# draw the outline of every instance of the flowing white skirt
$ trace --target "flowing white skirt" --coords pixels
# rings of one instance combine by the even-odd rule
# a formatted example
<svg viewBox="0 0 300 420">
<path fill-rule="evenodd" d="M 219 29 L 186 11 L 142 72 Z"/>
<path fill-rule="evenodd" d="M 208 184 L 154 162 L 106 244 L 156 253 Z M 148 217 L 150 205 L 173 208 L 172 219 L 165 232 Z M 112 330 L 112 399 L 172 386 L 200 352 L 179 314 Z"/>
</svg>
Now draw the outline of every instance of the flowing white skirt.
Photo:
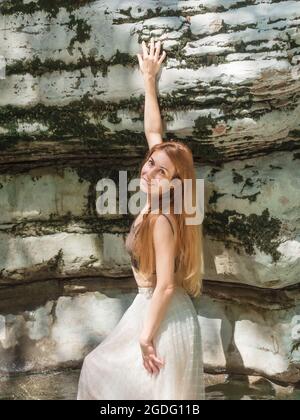
<svg viewBox="0 0 300 420">
<path fill-rule="evenodd" d="M 154 344 L 157 356 L 165 361 L 165 365 L 160 369 L 159 374 L 150 374 L 143 365 L 142 353 L 139 344 L 139 338 L 154 288 L 139 287 L 137 295 L 116 326 L 97 347 L 85 357 L 79 379 L 77 400 L 205 400 L 202 344 L 200 327 L 195 308 L 190 297 L 182 287 L 177 287 L 154 339 Z"/>
</svg>

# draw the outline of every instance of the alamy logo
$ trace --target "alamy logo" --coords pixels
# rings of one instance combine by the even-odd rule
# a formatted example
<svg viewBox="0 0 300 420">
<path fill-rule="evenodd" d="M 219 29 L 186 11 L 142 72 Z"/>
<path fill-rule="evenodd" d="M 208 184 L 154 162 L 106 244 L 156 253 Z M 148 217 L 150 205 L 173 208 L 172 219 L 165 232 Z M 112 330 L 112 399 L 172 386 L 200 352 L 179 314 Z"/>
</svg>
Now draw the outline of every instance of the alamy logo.
<svg viewBox="0 0 300 420">
<path fill-rule="evenodd" d="M 174 214 L 181 214 L 184 212 L 186 216 L 185 221 L 186 225 L 193 225 L 202 224 L 204 217 L 204 179 L 196 179 L 193 192 L 193 184 L 192 179 L 185 179 L 182 182 L 178 177 L 170 181 L 165 179 L 153 180 L 148 186 L 148 196 L 152 213 L 158 214 L 160 205 L 162 212 L 169 214 L 171 207 L 171 196 L 173 201 Z M 111 214 L 126 214 L 128 213 L 136 215 L 145 207 L 145 199 L 147 195 L 144 191 L 138 188 L 142 181 L 138 178 L 132 179 L 127 186 L 127 171 L 119 171 L 119 181 L 117 186 L 115 180 L 107 178 L 103 178 L 99 180 L 96 186 L 96 191 L 101 193 L 96 201 L 96 207 L 97 213 L 102 215 Z M 135 192 L 128 201 L 128 191 Z M 173 194 L 170 193 L 173 189 Z"/>
</svg>

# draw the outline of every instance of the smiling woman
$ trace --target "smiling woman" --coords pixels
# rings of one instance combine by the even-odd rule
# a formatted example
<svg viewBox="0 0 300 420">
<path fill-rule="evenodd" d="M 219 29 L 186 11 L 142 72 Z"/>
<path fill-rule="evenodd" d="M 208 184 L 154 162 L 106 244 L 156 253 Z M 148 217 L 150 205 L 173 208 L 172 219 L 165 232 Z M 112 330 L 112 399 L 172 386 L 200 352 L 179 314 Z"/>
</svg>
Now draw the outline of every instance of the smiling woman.
<svg viewBox="0 0 300 420">
<path fill-rule="evenodd" d="M 161 141 L 161 126 L 159 122 L 157 103 L 151 94 L 147 111 L 153 110 L 153 120 L 147 116 L 147 128 L 152 127 L 152 131 L 146 131 L 150 148 L 142 164 L 140 172 L 140 189 L 146 193 L 147 202 L 145 207 L 135 220 L 126 239 L 126 248 L 131 256 L 132 266 L 138 289 L 138 294 L 113 331 L 90 353 L 85 357 L 80 377 L 77 399 L 116 400 L 204 400 L 203 361 L 201 331 L 196 311 L 190 297 L 200 297 L 203 271 L 202 242 L 202 232 L 199 224 L 187 224 L 186 208 L 183 204 L 180 214 L 175 214 L 175 207 L 179 191 L 182 204 L 188 193 L 184 190 L 176 190 L 172 181 L 192 180 L 191 198 L 192 203 L 196 203 L 196 175 L 191 150 L 181 142 Z M 150 45 L 150 54 L 143 43 L 144 60 L 141 64 L 144 74 L 155 75 L 159 69 L 158 48 L 155 54 L 153 40 Z M 164 198 L 169 195 L 168 205 L 169 215 L 165 214 Z"/>
</svg>

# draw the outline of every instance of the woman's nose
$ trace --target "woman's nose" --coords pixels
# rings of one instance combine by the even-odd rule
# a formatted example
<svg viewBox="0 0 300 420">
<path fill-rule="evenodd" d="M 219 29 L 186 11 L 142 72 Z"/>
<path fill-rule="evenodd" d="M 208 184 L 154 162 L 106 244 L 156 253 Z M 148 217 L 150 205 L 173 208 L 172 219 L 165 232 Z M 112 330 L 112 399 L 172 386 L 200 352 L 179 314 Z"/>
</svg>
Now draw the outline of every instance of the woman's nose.
<svg viewBox="0 0 300 420">
<path fill-rule="evenodd" d="M 156 172 L 155 168 L 152 168 L 148 170 L 146 174 L 147 177 L 150 181 L 153 177 L 154 179 L 155 174 L 155 170 Z"/>
</svg>

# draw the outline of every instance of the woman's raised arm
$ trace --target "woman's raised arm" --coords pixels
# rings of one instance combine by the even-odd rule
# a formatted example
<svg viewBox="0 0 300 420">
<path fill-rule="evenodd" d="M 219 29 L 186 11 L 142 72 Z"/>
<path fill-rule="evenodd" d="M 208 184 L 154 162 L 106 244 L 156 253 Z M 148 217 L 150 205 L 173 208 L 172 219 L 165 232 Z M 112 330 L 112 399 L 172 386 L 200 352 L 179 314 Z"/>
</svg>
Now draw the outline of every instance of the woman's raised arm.
<svg viewBox="0 0 300 420">
<path fill-rule="evenodd" d="M 142 43 L 143 55 L 137 54 L 141 71 L 143 75 L 145 87 L 145 97 L 144 120 L 144 129 L 150 150 L 155 144 L 163 142 L 163 128 L 156 90 L 156 77 L 160 69 L 160 67 L 167 53 L 164 50 L 160 57 L 161 44 L 159 40 L 155 45 L 152 37 L 149 44 L 150 52 L 148 49 L 144 40 Z"/>
</svg>

